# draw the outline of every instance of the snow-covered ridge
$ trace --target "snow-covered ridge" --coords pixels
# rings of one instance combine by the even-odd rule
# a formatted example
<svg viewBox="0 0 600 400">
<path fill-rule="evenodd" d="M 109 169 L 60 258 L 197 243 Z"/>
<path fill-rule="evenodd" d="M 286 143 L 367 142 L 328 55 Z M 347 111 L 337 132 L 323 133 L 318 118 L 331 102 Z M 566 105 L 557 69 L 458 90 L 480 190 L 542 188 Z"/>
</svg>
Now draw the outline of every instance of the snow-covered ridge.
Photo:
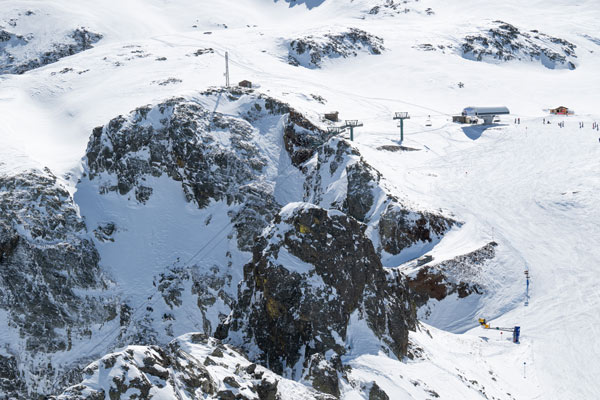
<svg viewBox="0 0 600 400">
<path fill-rule="evenodd" d="M 333 397 L 320 393 L 301 384 L 281 377 L 267 369 L 248 360 L 239 350 L 201 333 L 190 333 L 177 338 L 163 347 L 155 346 L 130 346 L 116 353 L 109 354 L 86 367 L 83 372 L 83 381 L 65 390 L 56 400 L 74 400 L 116 398 L 152 398 L 190 400 L 199 399 L 234 399 L 329 400 Z"/>
<path fill-rule="evenodd" d="M 419 4 L 419 0 L 382 0 L 376 5 L 369 9 L 367 13 L 371 16 L 395 16 L 401 14 L 406 14 L 414 12 L 426 15 L 434 15 L 435 13 L 433 9 L 429 7 L 426 1 L 422 1 L 423 5 Z"/>
<path fill-rule="evenodd" d="M 22 74 L 30 70 L 55 62 L 60 59 L 89 49 L 103 37 L 101 34 L 91 31 L 85 27 L 46 26 L 46 22 L 53 17 L 46 16 L 44 11 L 38 10 L 29 10 L 22 12 L 18 12 L 11 18 L 0 20 L 0 74 Z"/>
<path fill-rule="evenodd" d="M 397 228 L 381 230 L 381 237 L 395 242 L 386 248 L 395 254 L 422 242 L 435 244 L 454 222 L 436 214 L 406 209 L 388 193 L 380 174 L 361 159 L 360 153 L 341 138 L 331 137 L 287 104 L 251 90 L 210 90 L 190 98 L 176 98 L 139 108 L 94 130 L 87 149 L 86 172 L 75 196 L 86 219 L 96 232 L 96 242 L 105 265 L 113 271 L 118 286 L 127 287 L 128 298 L 121 310 L 122 327 L 118 343 L 165 343 L 177 334 L 194 327 L 210 335 L 234 306 L 243 266 L 250 260 L 248 250 L 256 251 L 257 239 L 264 227 L 276 219 L 272 212 L 293 201 L 309 201 L 315 205 L 300 203 L 307 211 L 329 209 L 327 217 L 367 221 L 369 225 L 359 224 L 363 242 L 370 247 L 372 262 L 381 265 L 372 243 L 378 243 L 378 224 L 386 218 L 388 207 L 407 217 Z M 404 318 L 397 317 L 390 335 L 381 323 L 372 322 L 383 343 L 401 357 L 405 345 L 399 337 Z M 216 229 L 216 237 L 208 258 L 204 245 L 187 263 L 178 256 L 194 252 L 193 243 L 212 243 Z M 168 236 L 183 229 L 190 230 L 193 241 L 181 238 L 175 243 Z M 167 236 L 156 243 L 153 225 L 146 223 L 157 220 Z M 159 263 L 156 257 L 123 257 L 124 252 L 135 254 L 160 254 Z M 389 288 L 390 296 L 405 296 L 401 286 L 393 288 Z M 282 261 L 292 269 L 295 257 L 282 257 Z M 141 302 L 135 293 L 149 292 L 148 301 Z M 191 315 L 196 319 L 191 325 L 178 323 Z M 316 374 L 316 358 L 306 368 Z M 378 281 L 388 281 L 380 269 Z M 181 199 L 174 202 L 170 199 L 178 193 Z M 324 351 L 312 354 L 317 357 L 324 357 Z M 287 205 L 282 215 L 293 211 Z M 218 102 L 220 111 L 213 111 Z M 223 242 L 225 234 L 231 241 Z"/>
<path fill-rule="evenodd" d="M 383 39 L 357 28 L 350 28 L 346 30 L 338 32 L 329 32 L 318 34 L 313 34 L 291 40 L 287 43 L 288 51 L 288 63 L 297 66 L 302 66 L 308 68 L 321 68 L 324 62 L 328 59 L 356 57 L 361 53 L 377 55 L 381 54 L 385 49 L 383 45 Z"/>
<path fill-rule="evenodd" d="M 460 55 L 465 59 L 493 63 L 515 61 L 540 63 L 548 69 L 564 69 L 575 70 L 577 63 L 576 45 L 564 39 L 551 36 L 534 29 L 528 31 L 503 21 L 494 21 L 485 26 L 479 28 L 480 33 L 467 35 L 457 43 L 422 43 L 415 47 L 424 51 L 438 51 L 445 52 L 447 49 Z"/>
<path fill-rule="evenodd" d="M 131 345 L 166 347 L 173 338 L 188 332 L 212 332 L 235 306 L 238 282 L 244 281 L 243 268 L 254 255 L 239 248 L 252 249 L 255 229 L 273 223 L 245 203 L 261 204 L 269 195 L 292 216 L 298 202 L 307 210 L 325 210 L 328 218 L 358 218 L 390 278 L 434 266 L 444 271 L 445 294 L 465 283 L 480 291 L 461 298 L 458 290 L 439 301 L 431 298 L 416 316 L 455 335 L 428 328 L 409 333 L 408 357 L 398 360 L 382 351 L 381 340 L 358 313 L 351 314 L 344 342 L 340 334 L 322 337 L 349 350 L 339 360 L 345 367 L 340 374 L 332 354 L 314 354 L 304 384 L 338 387 L 340 398 L 443 399 L 533 399 L 596 398 L 600 373 L 596 344 L 599 301 L 596 294 L 599 226 L 598 133 L 590 128 L 598 121 L 599 56 L 597 24 L 600 12 L 595 0 L 545 0 L 496 2 L 427 0 L 308 0 L 290 1 L 240 0 L 232 3 L 206 0 L 48 1 L 3 0 L 0 23 L 11 43 L 29 37 L 55 39 L 79 27 L 104 35 L 92 48 L 22 74 L 0 74 L 0 169 L 12 178 L 31 164 L 38 173 L 48 166 L 67 195 L 24 197 L 18 206 L 28 231 L 17 240 L 50 250 L 64 243 L 69 255 L 77 254 L 77 238 L 90 241 L 98 255 L 97 271 L 107 278 L 109 290 L 74 289 L 75 299 L 53 288 L 52 282 L 75 280 L 77 261 L 62 256 L 11 289 L 13 274 L 0 280 L 0 303 L 14 294 L 58 293 L 57 301 L 33 301 L 41 307 L 19 314 L 35 322 L 48 321 L 39 315 L 68 307 L 87 295 L 116 311 L 80 335 L 76 332 L 89 315 L 103 315 L 88 307 L 64 318 L 72 334 L 60 328 L 33 333 L 14 319 L 16 300 L 0 310 L 0 396 L 29 398 L 61 392 L 65 386 L 82 381 L 81 370 L 89 361 Z M 129 121 L 130 111 L 179 98 L 217 116 L 218 121 L 241 125 L 251 137 L 240 144 L 257 149 L 264 166 L 251 180 L 260 190 L 238 194 L 225 190 L 214 196 L 199 184 L 205 178 L 230 180 L 209 168 L 204 176 L 193 175 L 193 161 L 180 182 L 166 172 L 178 160 L 146 148 L 106 161 L 129 164 L 132 172 L 150 159 L 150 173 L 132 174 L 134 184 L 125 195 L 118 190 L 119 172 L 103 171 L 90 180 L 84 157 L 92 128 L 105 126 L 118 115 Z M 485 36 L 493 21 L 504 21 L 533 37 L 532 29 L 576 45 L 576 60 L 563 54 L 558 43 L 538 43 L 568 58 L 553 70 L 542 67 L 541 59 L 520 55 L 506 62 L 485 54 L 478 63 L 461 55 L 465 36 Z M 288 65 L 286 40 L 346 30 L 351 26 L 383 39 L 386 50 L 374 57 L 357 49 L 358 57 L 323 58 L 322 68 L 301 68 Z M 224 52 L 229 53 L 231 83 L 248 80 L 263 93 L 293 107 L 296 112 L 257 113 L 252 110 L 265 105 L 253 95 L 201 94 L 224 83 Z M 488 128 L 451 124 L 449 116 L 469 105 L 505 105 L 515 114 Z M 57 241 L 43 238 L 51 224 L 71 226 L 70 218 L 44 217 L 37 213 L 56 201 L 79 212 L 87 228 Z M 328 137 L 318 115 L 333 111 L 364 123 L 350 142 L 342 137 Z M 310 292 L 319 286 L 315 267 L 282 248 L 276 261 L 282 270 L 304 275 Z M 497 326 L 522 326 L 521 345 L 513 344 L 497 332 L 474 328 L 480 316 Z M 215 140 L 210 149 L 197 152 L 208 157 L 231 148 L 224 128 L 198 134 Z M 68 346 L 53 353 L 28 349 L 27 343 L 42 343 L 45 337 Z M 468 258 L 492 240 L 497 243 L 492 257 L 473 264 Z M 392 117 L 395 111 L 409 111 L 402 144 Z M 545 110 L 562 104 L 577 111 L 573 117 L 549 116 Z M 8 264 L 3 256 L 0 269 L 30 274 L 28 263 Z M 454 46 L 429 53 L 412 48 L 419 42 Z M 102 369 L 107 386 L 124 371 Z M 531 273 L 530 299 L 525 297 L 524 268 Z M 14 236 L 11 232 L 1 247 L 10 254 Z M 0 194 L 9 198 L 16 192 L 10 184 Z M 460 222 L 448 230 L 448 215 Z M 4 214 L 17 221 L 14 207 Z M 401 146 L 419 151 L 387 151 Z M 209 203 L 199 208 L 196 194 Z M 184 183 L 193 195 L 188 202 Z"/>
</svg>

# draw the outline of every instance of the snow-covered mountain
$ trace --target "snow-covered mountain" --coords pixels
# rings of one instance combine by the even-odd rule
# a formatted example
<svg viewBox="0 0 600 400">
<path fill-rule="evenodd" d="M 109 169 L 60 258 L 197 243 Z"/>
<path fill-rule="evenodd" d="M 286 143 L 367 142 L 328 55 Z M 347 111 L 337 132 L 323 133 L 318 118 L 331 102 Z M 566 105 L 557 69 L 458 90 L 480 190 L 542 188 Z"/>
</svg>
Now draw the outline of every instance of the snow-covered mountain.
<svg viewBox="0 0 600 400">
<path fill-rule="evenodd" d="M 595 340 L 600 304 L 594 282 L 598 279 L 600 224 L 597 202 L 600 185 L 599 113 L 600 7 L 596 0 L 485 3 L 478 1 L 307 0 L 177 1 L 5 1 L 0 12 L 0 333 L 0 398 L 113 399 L 117 398 L 322 399 L 473 399 L 596 398 L 599 348 Z M 507 105 L 513 114 L 490 126 L 454 124 L 450 116 L 471 105 Z M 336 110 L 344 120 L 360 120 L 353 140 L 323 116 Z M 521 343 L 512 344 L 510 333 L 479 328 L 477 318 L 486 318 L 493 327 L 521 327 Z M 409 113 L 402 143 L 392 115 L 400 110 Z M 573 117 L 549 116 L 548 109 L 563 105 L 575 110 Z M 233 85 L 224 88 L 225 52 Z M 252 89 L 234 85 L 241 80 L 252 81 Z M 527 293 L 524 269 L 532 276 Z"/>
</svg>

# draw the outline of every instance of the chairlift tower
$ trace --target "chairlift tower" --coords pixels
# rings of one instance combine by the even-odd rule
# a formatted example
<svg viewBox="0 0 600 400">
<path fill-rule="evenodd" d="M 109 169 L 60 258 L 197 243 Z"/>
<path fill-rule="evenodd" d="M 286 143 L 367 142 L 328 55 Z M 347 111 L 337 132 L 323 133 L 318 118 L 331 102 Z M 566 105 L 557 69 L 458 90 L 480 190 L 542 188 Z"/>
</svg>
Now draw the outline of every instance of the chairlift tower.
<svg viewBox="0 0 600 400">
<path fill-rule="evenodd" d="M 400 127 L 400 141 L 402 144 L 403 140 L 403 121 L 406 119 L 410 119 L 410 117 L 407 112 L 396 112 L 393 118 L 395 120 L 400 120 L 398 127 Z"/>
<path fill-rule="evenodd" d="M 335 135 L 345 132 L 346 128 L 341 126 L 332 126 L 327 128 L 328 133 Z"/>
<path fill-rule="evenodd" d="M 353 130 L 354 132 L 354 128 L 363 126 L 363 123 L 358 121 L 359 120 L 346 120 L 342 128 L 349 128 L 350 130 L 350 140 L 353 141 L 354 135 Z"/>
</svg>

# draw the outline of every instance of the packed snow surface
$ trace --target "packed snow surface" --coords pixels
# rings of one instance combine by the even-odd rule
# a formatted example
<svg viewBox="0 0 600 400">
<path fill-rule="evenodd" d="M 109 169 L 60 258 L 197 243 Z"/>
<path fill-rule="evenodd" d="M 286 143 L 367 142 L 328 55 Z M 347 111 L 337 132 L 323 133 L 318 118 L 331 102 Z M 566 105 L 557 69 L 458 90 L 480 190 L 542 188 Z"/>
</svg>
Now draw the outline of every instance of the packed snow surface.
<svg viewBox="0 0 600 400">
<path fill-rule="evenodd" d="M 104 36 L 93 48 L 20 75 L 0 75 L 0 174 L 48 166 L 73 192 L 81 173 L 81 161 L 92 129 L 137 107 L 173 96 L 192 96 L 209 87 L 223 85 L 224 53 L 229 52 L 232 83 L 248 78 L 264 93 L 287 102 L 316 121 L 321 113 L 338 110 L 342 119 L 359 119 L 365 126 L 355 130 L 355 144 L 362 154 L 392 184 L 395 195 L 431 208 L 448 210 L 465 225 L 445 237 L 431 252 L 436 261 L 466 253 L 494 239 L 504 248 L 488 277 L 493 296 L 475 310 L 468 299 L 446 298 L 439 307 L 446 312 L 428 321 L 434 327 L 411 334 L 412 342 L 423 349 L 424 358 L 402 362 L 371 349 L 364 327 L 354 324 L 348 338 L 357 344 L 351 356 L 352 376 L 365 382 L 375 381 L 393 398 L 426 398 L 434 392 L 442 398 L 482 398 L 482 391 L 497 398 L 534 399 L 594 399 L 600 390 L 600 295 L 596 284 L 600 276 L 600 132 L 592 129 L 592 122 L 600 122 L 600 56 L 599 5 L 597 0 L 571 1 L 564 0 L 491 2 L 427 0 L 406 3 L 407 13 L 368 13 L 379 1 L 271 1 L 267 0 L 217 1 L 28 1 L 4 0 L 0 12 L 0 25 L 10 29 L 10 19 L 31 9 L 38 16 L 48 14 L 48 24 L 64 22 L 71 26 L 84 26 Z M 502 21 L 564 39 L 577 46 L 577 69 L 550 70 L 537 63 L 488 64 L 465 59 L 456 54 L 417 50 L 424 38 L 433 43 L 457 39 L 475 20 Z M 151 250 L 155 242 L 186 258 L 198 248 L 197 242 L 218 232 L 221 221 L 213 221 L 201 235 L 194 230 L 194 224 L 204 225 L 205 211 L 190 210 L 178 193 L 169 193 L 172 182 L 156 182 L 164 190 L 145 207 L 114 216 L 130 229 L 119 233 L 132 248 Z M 330 25 L 343 29 L 358 28 L 384 39 L 386 52 L 325 60 L 321 69 L 298 68 L 286 63 L 285 40 L 317 32 Z M 153 273 L 173 259 L 150 251 L 136 255 L 125 248 L 108 244 L 99 248 L 103 264 L 130 297 L 146 295 Z M 450 116 L 470 105 L 506 105 L 513 114 L 488 127 L 452 124 Z M 399 144 L 399 131 L 391 117 L 395 111 L 409 111 L 402 145 L 419 151 L 388 152 L 379 147 Z M 491 326 L 521 327 L 521 344 L 510 344 L 509 334 L 477 328 L 477 317 L 495 318 Z M 107 195 L 97 207 L 108 211 L 128 208 L 126 200 Z M 563 104 L 575 110 L 574 117 L 549 116 L 546 110 Z M 143 276 L 126 268 L 130 256 L 153 272 Z M 89 206 L 92 190 L 84 185 L 74 198 Z M 45 27 L 35 24 L 18 33 L 44 35 Z M 531 275 L 529 303 L 525 307 L 525 268 Z M 353 387 L 342 390 L 347 399 L 361 398 Z M 301 190 L 282 186 L 280 200 Z M 158 221 L 148 214 L 155 206 L 165 211 Z M 92 227 L 101 222 L 94 212 L 86 215 Z M 226 114 L 232 111 L 216 102 L 214 110 Z M 181 229 L 161 231 L 155 227 L 180 225 Z M 185 329 L 196 329 L 195 323 L 186 323 Z M 495 304 L 502 297 L 503 307 Z"/>
</svg>

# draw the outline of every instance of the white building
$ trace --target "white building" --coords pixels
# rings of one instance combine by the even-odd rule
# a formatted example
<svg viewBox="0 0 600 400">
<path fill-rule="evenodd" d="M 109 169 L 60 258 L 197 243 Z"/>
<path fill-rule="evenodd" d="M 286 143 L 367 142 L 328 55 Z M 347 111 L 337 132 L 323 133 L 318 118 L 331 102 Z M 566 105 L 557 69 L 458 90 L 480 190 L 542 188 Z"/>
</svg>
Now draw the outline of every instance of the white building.
<svg viewBox="0 0 600 400">
<path fill-rule="evenodd" d="M 508 108 L 503 106 L 498 107 L 468 107 L 463 110 L 462 115 L 465 116 L 475 116 L 483 119 L 485 125 L 490 124 L 493 122 L 495 116 L 498 115 L 509 114 L 510 112 Z"/>
</svg>

